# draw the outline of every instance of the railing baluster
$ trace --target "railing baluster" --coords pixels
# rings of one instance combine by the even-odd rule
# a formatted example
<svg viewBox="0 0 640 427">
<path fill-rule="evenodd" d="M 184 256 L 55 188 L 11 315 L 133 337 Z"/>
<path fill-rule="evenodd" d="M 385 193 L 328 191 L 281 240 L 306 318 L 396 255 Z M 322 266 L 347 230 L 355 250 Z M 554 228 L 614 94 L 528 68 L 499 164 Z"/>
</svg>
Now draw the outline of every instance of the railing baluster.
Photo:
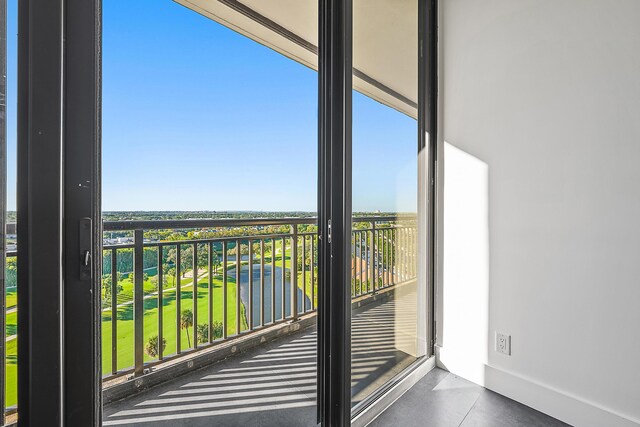
<svg viewBox="0 0 640 427">
<path fill-rule="evenodd" d="M 112 280 L 111 287 L 111 309 L 112 331 L 112 344 L 111 348 L 112 366 L 112 374 L 116 374 L 118 370 L 117 359 L 117 293 L 118 286 L 117 263 L 117 249 L 113 248 L 111 251 L 111 276 Z"/>
<path fill-rule="evenodd" d="M 368 270 L 368 254 L 367 235 L 367 231 L 363 230 L 361 233 L 362 255 L 361 289 L 361 293 L 363 296 L 366 292 L 369 268 Z"/>
<path fill-rule="evenodd" d="M 378 276 L 378 288 L 380 289 L 384 288 L 384 267 L 385 263 L 384 250 L 384 240 L 383 236 L 384 230 L 377 230 L 377 249 L 379 261 L 377 272 Z"/>
<path fill-rule="evenodd" d="M 368 231 L 363 231 L 364 247 L 364 258 L 365 262 L 363 267 L 364 271 L 364 277 L 363 288 L 361 289 L 363 294 L 365 293 L 368 287 L 368 283 L 370 279 L 369 277 L 370 267 L 369 269 L 370 261 L 370 244 L 368 244 Z"/>
<path fill-rule="evenodd" d="M 385 270 L 384 272 L 385 262 L 385 253 L 384 238 L 383 233 L 384 235 L 384 229 L 376 231 L 378 232 L 378 237 L 377 241 L 378 245 L 378 255 L 380 259 L 378 274 L 379 274 L 378 279 L 380 281 L 379 285 L 379 289 L 384 289 Z"/>
<path fill-rule="evenodd" d="M 386 237 L 386 241 L 387 261 L 386 273 L 387 279 L 387 287 L 391 285 L 391 239 L 390 241 L 391 235 L 391 231 L 389 228 L 385 233 Z"/>
<path fill-rule="evenodd" d="M 353 273 L 352 286 L 352 298 L 359 296 L 358 286 L 359 278 L 359 268 L 358 264 L 359 254 L 359 240 L 358 231 L 354 230 L 352 233 L 353 249 L 352 247 L 353 257 L 353 262 L 352 269 Z"/>
<path fill-rule="evenodd" d="M 359 283 L 359 294 L 362 295 L 362 290 L 364 275 L 364 264 L 363 247 L 364 249 L 363 242 L 363 233 L 361 230 L 358 234 L 359 238 L 359 252 L 358 267 L 359 273 L 358 271 Z"/>
<path fill-rule="evenodd" d="M 410 266 L 410 255 L 408 245 L 409 247 L 410 237 L 410 229 L 407 227 L 404 232 L 404 242 L 403 244 L 405 257 L 404 261 L 405 265 L 404 271 L 405 269 L 405 280 L 407 280 L 411 277 Z"/>
<path fill-rule="evenodd" d="M 298 276 L 297 272 L 298 246 L 298 234 L 297 225 L 292 225 L 291 249 L 292 253 L 291 258 L 291 265 L 290 269 L 291 275 L 290 283 L 291 293 L 291 315 L 294 321 L 297 320 L 298 314 Z"/>
<path fill-rule="evenodd" d="M 223 298 L 223 316 L 222 320 L 223 326 L 223 339 L 227 339 L 227 322 L 228 312 L 227 291 L 228 273 L 227 275 L 228 261 L 228 247 L 226 239 L 223 243 Z"/>
<path fill-rule="evenodd" d="M 384 259 L 383 242 L 381 238 L 381 231 L 377 229 L 376 230 L 376 281 L 374 289 L 374 292 L 382 288 L 383 284 L 383 277 Z"/>
<path fill-rule="evenodd" d="M 302 308 L 302 313 L 307 313 L 307 300 L 306 296 L 307 292 L 307 282 L 306 280 L 307 276 L 306 272 L 307 272 L 306 262 L 307 256 L 307 251 L 306 244 L 307 236 L 303 234 L 302 239 L 302 278 L 303 286 L 302 284 L 303 289 L 302 302 L 303 307 Z"/>
<path fill-rule="evenodd" d="M 410 229 L 406 227 L 404 235 L 404 242 L 405 264 L 405 280 L 409 280 L 411 277 L 410 269 L 409 268 L 410 256 L 408 250 L 408 246 L 410 241 L 409 236 Z"/>
<path fill-rule="evenodd" d="M 363 234 L 363 230 L 359 230 L 356 235 L 357 241 L 357 279 L 358 279 L 357 283 L 356 294 L 359 296 L 363 295 L 363 290 L 364 270 L 363 263 L 364 265 L 363 244 L 362 238 Z"/>
<path fill-rule="evenodd" d="M 311 245 L 310 252 L 310 257 L 311 279 L 311 292 L 310 290 L 311 298 L 311 311 L 315 310 L 316 306 L 315 301 L 315 243 L 315 238 L 316 238 L 315 234 L 312 234 L 310 240 Z"/>
<path fill-rule="evenodd" d="M 395 276 L 395 237 L 394 239 L 395 232 L 395 228 L 392 227 L 389 232 L 390 236 L 390 284 L 393 285 L 396 283 Z"/>
<path fill-rule="evenodd" d="M 163 359 L 163 290 L 163 246 L 159 244 L 158 249 L 157 260 L 157 286 L 158 290 L 157 297 L 157 306 L 158 332 L 158 359 L 161 360 Z"/>
<path fill-rule="evenodd" d="M 391 231 L 392 230 L 388 229 L 384 231 L 386 247 L 387 263 L 386 273 L 387 279 L 387 287 L 392 284 L 391 283 L 391 241 L 390 239 Z"/>
<path fill-rule="evenodd" d="M 405 279 L 404 268 L 405 264 L 404 257 L 404 227 L 398 228 L 398 239 L 397 248 L 399 260 L 398 264 L 399 268 L 399 274 L 400 280 L 402 283 Z"/>
<path fill-rule="evenodd" d="M 143 230 L 134 230 L 134 375 L 139 376 L 143 374 L 144 367 L 143 338 L 143 328 L 144 302 L 143 287 L 144 281 L 143 253 L 144 249 L 143 242 Z"/>
<path fill-rule="evenodd" d="M 355 292 L 355 282 L 356 284 L 355 267 L 356 258 L 355 249 L 355 234 L 350 235 L 350 247 L 351 269 L 351 279 L 349 284 L 350 286 L 350 294 L 353 299 Z"/>
<path fill-rule="evenodd" d="M 196 242 L 193 245 L 192 274 L 193 278 L 192 305 L 193 324 L 192 328 L 193 332 L 193 344 L 192 346 L 195 350 L 198 346 L 197 338 L 198 312 L 198 246 Z"/>
<path fill-rule="evenodd" d="M 249 247 L 248 273 L 249 286 L 248 287 L 249 291 L 248 304 L 248 329 L 251 330 L 253 329 L 253 242 L 250 238 L 248 241 Z"/>
<path fill-rule="evenodd" d="M 357 232 L 352 230 L 351 237 L 351 280 L 350 287 L 351 285 L 350 293 L 352 299 L 357 295 L 357 288 L 356 290 L 357 281 Z"/>
<path fill-rule="evenodd" d="M 382 231 L 383 257 L 383 288 L 387 288 L 389 284 L 388 269 L 389 271 L 388 245 L 389 241 L 388 240 L 388 230 L 386 229 Z"/>
<path fill-rule="evenodd" d="M 390 252 L 391 244 L 391 240 L 389 240 L 389 235 L 391 234 L 391 230 L 387 229 L 384 233 L 384 239 L 386 244 L 385 249 L 386 249 L 387 261 L 387 267 L 385 271 L 386 272 L 387 284 L 387 288 L 391 283 L 391 276 L 390 272 L 391 266 L 391 250 Z"/>
<path fill-rule="evenodd" d="M 394 225 L 394 229 L 393 227 L 390 232 L 391 236 L 391 257 L 390 255 L 391 263 L 391 282 L 394 286 L 397 282 L 396 277 L 395 260 L 396 262 L 396 240 L 395 235 L 396 237 L 396 230 Z"/>
<path fill-rule="evenodd" d="M 380 239 L 382 264 L 381 265 L 382 269 L 381 270 L 381 287 L 383 290 L 386 286 L 386 265 L 387 261 L 386 256 L 386 245 L 385 234 L 386 232 L 383 228 L 380 232 Z"/>
<path fill-rule="evenodd" d="M 415 277 L 416 275 L 416 267 L 417 269 L 416 260 L 417 260 L 416 253 L 416 245 L 417 243 L 415 237 L 416 237 L 416 233 L 413 229 L 412 232 L 412 237 L 411 242 L 412 246 L 412 250 L 411 254 L 412 258 L 412 276 Z"/>
<path fill-rule="evenodd" d="M 176 310 L 176 354 L 181 354 L 181 245 L 177 243 L 176 248 L 176 284 L 175 292 Z"/>
<path fill-rule="evenodd" d="M 375 269 L 377 268 L 376 264 L 375 255 L 375 222 L 371 222 L 370 225 L 371 230 L 370 233 L 370 258 L 369 262 L 370 272 L 370 283 L 367 287 L 367 292 L 375 292 Z"/>
<path fill-rule="evenodd" d="M 412 278 L 413 276 L 411 264 L 412 264 L 412 259 L 410 245 L 411 247 L 411 241 L 412 233 L 409 227 L 405 232 L 405 245 L 406 267 L 406 272 L 407 280 Z"/>
<path fill-rule="evenodd" d="M 411 228 L 407 229 L 405 249 L 407 258 L 407 279 L 413 278 L 413 271 L 412 265 L 413 261 L 412 250 L 412 240 L 413 234 Z"/>
<path fill-rule="evenodd" d="M 241 332 L 241 312 L 240 308 L 241 302 L 241 273 L 240 275 L 241 267 L 240 269 L 241 261 L 241 241 L 236 239 L 236 264 L 235 268 L 236 274 L 235 278 L 236 282 L 236 291 L 235 306 L 236 316 L 236 335 L 239 335 Z"/>
<path fill-rule="evenodd" d="M 285 257 L 286 249 L 286 239 L 284 236 L 282 239 L 282 270 L 281 274 L 282 290 L 281 300 L 282 306 L 282 320 L 284 321 L 286 317 L 286 312 L 285 308 L 286 302 L 286 297 L 285 293 L 286 285 L 286 261 Z"/>
<path fill-rule="evenodd" d="M 381 248 L 380 231 L 376 229 L 375 236 L 375 258 L 376 256 L 375 282 L 374 291 L 377 291 L 380 286 L 379 279 L 380 281 L 381 273 L 380 269 L 381 267 L 381 262 L 380 258 L 381 252 Z"/>
<path fill-rule="evenodd" d="M 264 246 L 265 242 L 263 238 L 260 241 L 260 251 L 261 253 L 260 272 L 260 326 L 264 326 L 266 322 L 265 321 L 265 313 L 264 306 L 265 302 L 264 298 L 265 278 L 264 276 L 265 272 L 265 257 Z"/>
<path fill-rule="evenodd" d="M 270 289 L 271 297 L 270 299 L 271 303 L 271 322 L 273 325 L 276 321 L 275 295 L 276 275 L 276 264 L 275 260 L 276 250 L 276 239 L 272 237 L 271 242 L 272 247 L 271 250 L 271 291 Z"/>
<path fill-rule="evenodd" d="M 413 277 L 412 268 L 411 242 L 412 235 L 410 227 L 406 229 L 405 238 L 406 239 L 405 243 L 406 263 L 406 271 L 407 279 Z"/>
<path fill-rule="evenodd" d="M 401 276 L 403 282 L 407 280 L 407 273 L 406 266 L 407 268 L 406 237 L 406 227 L 401 228 L 401 235 L 400 242 L 399 246 L 401 255 Z"/>
<path fill-rule="evenodd" d="M 209 242 L 208 247 L 208 263 L 207 267 L 208 277 L 208 333 L 209 343 L 212 343 L 214 339 L 213 321 L 213 262 L 214 264 L 213 257 L 214 251 L 213 242 Z"/>
</svg>

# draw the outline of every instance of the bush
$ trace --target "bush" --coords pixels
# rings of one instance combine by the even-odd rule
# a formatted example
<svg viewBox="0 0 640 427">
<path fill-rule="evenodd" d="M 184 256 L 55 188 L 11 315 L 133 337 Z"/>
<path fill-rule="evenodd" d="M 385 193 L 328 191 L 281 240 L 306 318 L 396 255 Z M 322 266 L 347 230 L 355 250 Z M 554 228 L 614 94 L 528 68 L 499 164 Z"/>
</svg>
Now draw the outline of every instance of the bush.
<svg viewBox="0 0 640 427">
<path fill-rule="evenodd" d="M 208 336 L 209 334 L 209 329 L 207 324 L 198 324 L 196 330 L 197 343 L 207 343 L 209 340 Z"/>
<path fill-rule="evenodd" d="M 199 324 L 196 329 L 197 343 L 209 343 L 209 328 L 207 324 Z M 214 322 L 212 327 L 213 331 L 213 340 L 218 339 L 223 337 L 223 326 L 221 322 Z"/>
<path fill-rule="evenodd" d="M 213 325 L 213 333 L 214 339 L 218 339 L 223 337 L 223 326 L 222 322 L 214 322 Z"/>
</svg>

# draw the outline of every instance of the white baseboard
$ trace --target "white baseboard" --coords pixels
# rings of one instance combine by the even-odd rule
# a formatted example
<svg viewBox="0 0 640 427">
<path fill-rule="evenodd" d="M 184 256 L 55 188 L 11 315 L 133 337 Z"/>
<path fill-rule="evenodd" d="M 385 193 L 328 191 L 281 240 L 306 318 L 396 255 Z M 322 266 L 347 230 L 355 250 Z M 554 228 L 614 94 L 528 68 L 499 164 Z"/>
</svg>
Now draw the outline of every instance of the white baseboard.
<svg viewBox="0 0 640 427">
<path fill-rule="evenodd" d="M 640 427 L 640 420 L 636 420 L 566 393 L 509 372 L 490 366 L 485 364 L 485 387 L 489 389 L 567 423 L 577 427 Z"/>
</svg>

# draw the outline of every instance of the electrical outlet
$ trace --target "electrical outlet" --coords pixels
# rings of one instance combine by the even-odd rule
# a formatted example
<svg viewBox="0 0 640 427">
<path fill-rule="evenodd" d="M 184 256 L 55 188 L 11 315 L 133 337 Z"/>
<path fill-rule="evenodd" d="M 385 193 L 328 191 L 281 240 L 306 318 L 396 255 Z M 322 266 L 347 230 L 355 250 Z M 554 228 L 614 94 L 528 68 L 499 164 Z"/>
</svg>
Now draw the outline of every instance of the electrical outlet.
<svg viewBox="0 0 640 427">
<path fill-rule="evenodd" d="M 500 353 L 507 355 L 511 355 L 511 336 L 503 333 L 496 332 L 495 341 L 495 350 Z"/>
</svg>

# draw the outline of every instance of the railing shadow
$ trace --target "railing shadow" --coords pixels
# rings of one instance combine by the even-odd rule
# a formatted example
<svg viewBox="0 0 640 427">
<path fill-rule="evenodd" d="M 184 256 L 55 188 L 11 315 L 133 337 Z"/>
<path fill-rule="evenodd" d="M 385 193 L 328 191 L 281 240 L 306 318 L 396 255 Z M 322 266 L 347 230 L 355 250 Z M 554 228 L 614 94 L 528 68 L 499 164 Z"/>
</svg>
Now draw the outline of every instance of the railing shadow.
<svg viewBox="0 0 640 427">
<path fill-rule="evenodd" d="M 263 345 L 199 372 L 195 372 L 125 401 L 117 402 L 105 409 L 104 425 L 152 425 L 156 426 L 205 425 L 243 426 L 254 425 L 298 426 L 315 425 L 316 385 L 316 354 L 317 334 L 312 328 Z M 398 301 L 386 300 L 365 306 L 354 312 L 352 350 L 352 391 L 354 404 L 416 359 L 397 348 L 396 323 L 404 321 L 397 317 Z"/>
</svg>

